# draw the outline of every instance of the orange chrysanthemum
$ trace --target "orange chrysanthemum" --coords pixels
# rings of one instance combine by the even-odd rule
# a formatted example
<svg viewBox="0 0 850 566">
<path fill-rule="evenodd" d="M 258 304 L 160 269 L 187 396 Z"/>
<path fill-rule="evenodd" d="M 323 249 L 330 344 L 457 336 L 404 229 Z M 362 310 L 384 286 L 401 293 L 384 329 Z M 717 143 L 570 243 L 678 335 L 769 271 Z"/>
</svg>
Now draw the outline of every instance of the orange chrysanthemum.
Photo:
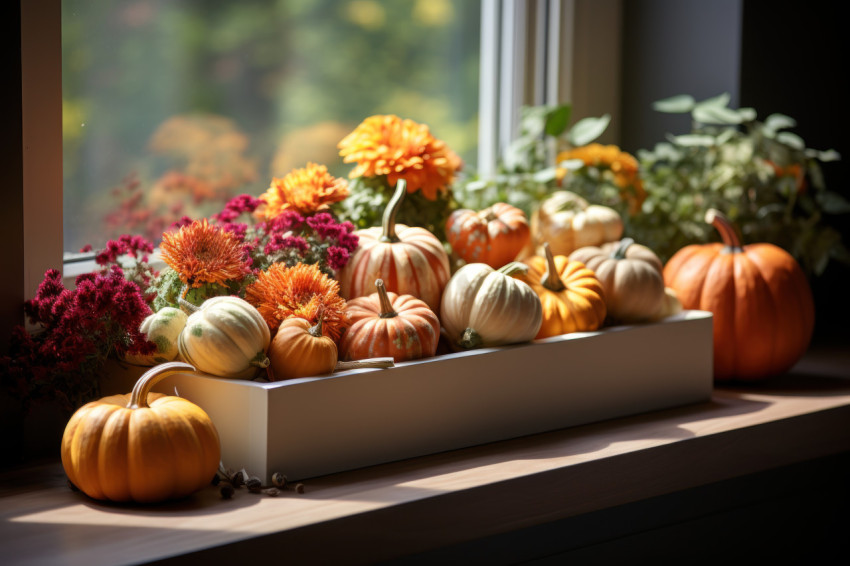
<svg viewBox="0 0 850 566">
<path fill-rule="evenodd" d="M 309 162 L 305 168 L 295 169 L 282 178 L 273 178 L 271 185 L 267 191 L 260 197 L 266 204 L 257 211 L 265 220 L 269 220 L 277 216 L 287 209 L 293 209 L 304 215 L 309 215 L 328 208 L 330 204 L 341 201 L 349 195 L 348 185 L 345 179 L 337 178 L 330 174 L 325 166 Z"/>
<path fill-rule="evenodd" d="M 320 271 L 316 265 L 299 263 L 290 268 L 281 263 L 275 263 L 259 275 L 258 279 L 246 289 L 246 300 L 256 307 L 274 333 L 283 321 L 290 317 L 302 317 L 312 324 L 316 324 L 321 313 L 323 334 L 337 341 L 348 324 L 348 317 L 345 312 L 346 302 L 339 294 L 338 282 Z"/>
<path fill-rule="evenodd" d="M 637 161 L 631 154 L 622 151 L 615 145 L 603 145 L 595 143 L 584 146 L 564 151 L 558 154 L 555 162 L 560 163 L 564 161 L 577 159 L 583 161 L 586 166 L 593 167 L 610 171 L 612 181 L 620 190 L 620 197 L 628 203 L 630 214 L 636 214 L 647 196 L 639 175 L 639 165 Z M 557 174 L 559 182 L 565 177 L 566 171 L 559 168 Z"/>
<path fill-rule="evenodd" d="M 164 262 L 176 272 L 188 288 L 196 288 L 208 283 L 225 284 L 230 281 L 240 281 L 249 271 L 241 242 L 239 238 L 217 226 L 209 224 L 205 218 L 182 227 L 175 233 L 164 233 L 161 245 L 161 256 Z"/>
<path fill-rule="evenodd" d="M 377 115 L 368 118 L 338 144 L 345 163 L 357 162 L 357 166 L 350 174 L 351 179 L 362 176 L 369 177 L 386 175 L 390 185 L 394 187 L 400 178 L 407 181 L 407 191 L 411 193 L 420 190 L 427 199 L 436 200 L 439 191 L 447 191 L 462 163 L 460 158 L 441 141 L 432 136 L 427 126 L 393 115 Z"/>
</svg>

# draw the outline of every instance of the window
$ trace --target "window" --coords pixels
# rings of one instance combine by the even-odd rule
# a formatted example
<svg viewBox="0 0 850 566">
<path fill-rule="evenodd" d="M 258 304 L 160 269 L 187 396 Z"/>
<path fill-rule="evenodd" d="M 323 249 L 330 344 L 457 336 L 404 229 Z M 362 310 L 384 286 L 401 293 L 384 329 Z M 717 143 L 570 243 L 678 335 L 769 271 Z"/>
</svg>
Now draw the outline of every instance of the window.
<svg viewBox="0 0 850 566">
<path fill-rule="evenodd" d="M 494 162 L 498 149 L 515 126 L 499 126 L 499 121 L 514 120 L 520 102 L 542 102 L 569 101 L 575 91 L 583 101 L 593 101 L 593 91 L 611 92 L 610 84 L 599 84 L 600 69 L 606 69 L 612 76 L 617 72 L 614 64 L 587 65 L 587 59 L 599 50 L 581 48 L 580 40 L 591 46 L 600 26 L 609 32 L 618 25 L 619 0 L 592 3 L 597 26 L 573 25 L 573 20 L 584 17 L 591 8 L 582 0 L 482 0 L 482 17 L 478 163 L 483 173 Z M 12 279 L 19 281 L 10 302 L 18 302 L 33 295 L 46 270 L 63 264 L 62 192 L 61 33 L 62 0 L 28 0 L 20 2 L 22 82 L 23 203 L 19 213 L 23 218 L 23 265 L 16 264 Z M 548 69 L 545 94 L 540 95 L 541 80 L 526 80 L 524 75 Z M 72 281 L 74 274 L 86 270 L 84 266 L 69 263 L 65 266 L 66 277 Z M 499 87 L 522 84 L 523 94 L 500 94 Z M 547 41 L 538 40 L 543 26 L 555 32 Z M 507 42 L 500 40 L 505 30 L 514 30 L 514 41 Z M 574 68 L 573 53 L 582 53 L 582 67 Z M 573 102 L 575 116 L 592 115 Z M 505 80 L 505 73 L 512 73 L 513 80 Z M 557 69 L 558 79 L 554 79 L 552 68 Z"/>
</svg>

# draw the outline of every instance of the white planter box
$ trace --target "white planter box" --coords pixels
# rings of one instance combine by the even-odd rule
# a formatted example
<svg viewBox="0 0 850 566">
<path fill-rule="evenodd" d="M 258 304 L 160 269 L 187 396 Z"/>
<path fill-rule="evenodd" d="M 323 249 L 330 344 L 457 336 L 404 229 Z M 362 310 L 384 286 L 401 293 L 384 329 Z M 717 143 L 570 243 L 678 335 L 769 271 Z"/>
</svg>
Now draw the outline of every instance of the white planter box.
<svg viewBox="0 0 850 566">
<path fill-rule="evenodd" d="M 276 470 L 295 480 L 665 408 L 710 400 L 713 384 L 711 313 L 700 311 L 686 311 L 659 323 L 607 328 L 598 332 L 570 334 L 516 346 L 476 350 L 403 363 L 388 369 L 360 369 L 326 376 L 271 383 L 229 380 L 194 374 L 176 374 L 163 380 L 155 390 L 182 396 L 200 405 L 215 422 L 221 438 L 223 463 L 234 470 L 242 467 L 267 482 Z"/>
</svg>

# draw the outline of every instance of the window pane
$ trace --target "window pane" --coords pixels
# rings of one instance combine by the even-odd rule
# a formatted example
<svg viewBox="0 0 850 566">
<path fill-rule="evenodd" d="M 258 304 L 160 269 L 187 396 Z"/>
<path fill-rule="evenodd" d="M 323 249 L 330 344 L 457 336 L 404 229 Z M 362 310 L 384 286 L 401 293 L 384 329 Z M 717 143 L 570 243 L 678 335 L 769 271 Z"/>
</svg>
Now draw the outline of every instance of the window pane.
<svg viewBox="0 0 850 566">
<path fill-rule="evenodd" d="M 171 222 L 185 215 L 195 218 L 218 212 L 229 196 L 246 192 L 259 197 L 272 179 L 311 161 L 326 165 L 338 177 L 351 171 L 337 155 L 336 144 L 363 119 L 374 114 L 394 114 L 426 124 L 471 166 L 476 155 L 480 3 L 458 0 L 63 0 L 64 234 L 66 251 L 75 252 L 88 243 L 101 248 L 107 239 L 126 233 L 139 233 L 155 240 Z"/>
</svg>

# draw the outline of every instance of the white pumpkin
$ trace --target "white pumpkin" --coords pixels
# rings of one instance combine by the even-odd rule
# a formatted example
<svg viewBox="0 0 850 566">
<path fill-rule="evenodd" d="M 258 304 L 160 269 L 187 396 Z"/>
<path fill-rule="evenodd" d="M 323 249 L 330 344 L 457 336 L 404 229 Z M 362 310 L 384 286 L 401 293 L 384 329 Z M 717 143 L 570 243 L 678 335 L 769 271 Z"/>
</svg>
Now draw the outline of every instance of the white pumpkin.
<svg viewBox="0 0 850 566">
<path fill-rule="evenodd" d="M 124 361 L 135 365 L 151 366 L 175 360 L 179 354 L 178 343 L 179 337 L 188 320 L 188 315 L 179 308 L 165 307 L 145 318 L 140 327 L 140 332 L 146 336 L 147 340 L 156 344 L 157 351 L 149 355 L 128 354 L 123 357 Z"/>
<path fill-rule="evenodd" d="M 617 211 L 606 206 L 591 204 L 580 196 L 569 191 L 556 191 L 547 198 L 533 214 L 531 220 L 532 246 L 536 255 L 544 256 L 541 247 L 543 242 L 548 242 L 553 255 L 568 255 L 575 250 L 587 246 L 598 246 L 607 242 L 619 240 L 623 233 L 624 227 L 622 219 Z"/>
<path fill-rule="evenodd" d="M 542 323 L 542 308 L 540 299 L 529 285 L 510 276 L 517 270 L 527 268 L 520 263 L 511 263 L 497 270 L 483 263 L 471 263 L 460 268 L 449 281 L 444 291 L 441 304 L 441 322 L 447 337 L 451 343 L 465 348 L 486 347 L 525 342 L 534 339 Z"/>
<path fill-rule="evenodd" d="M 268 367 L 270 362 L 266 354 L 271 340 L 269 327 L 257 309 L 244 300 L 237 297 L 228 296 L 208 299 L 193 313 L 189 316 L 185 327 L 179 337 L 178 345 L 181 358 L 201 371 L 217 376 L 236 379 L 249 379 L 254 377 L 259 369 Z"/>
</svg>

